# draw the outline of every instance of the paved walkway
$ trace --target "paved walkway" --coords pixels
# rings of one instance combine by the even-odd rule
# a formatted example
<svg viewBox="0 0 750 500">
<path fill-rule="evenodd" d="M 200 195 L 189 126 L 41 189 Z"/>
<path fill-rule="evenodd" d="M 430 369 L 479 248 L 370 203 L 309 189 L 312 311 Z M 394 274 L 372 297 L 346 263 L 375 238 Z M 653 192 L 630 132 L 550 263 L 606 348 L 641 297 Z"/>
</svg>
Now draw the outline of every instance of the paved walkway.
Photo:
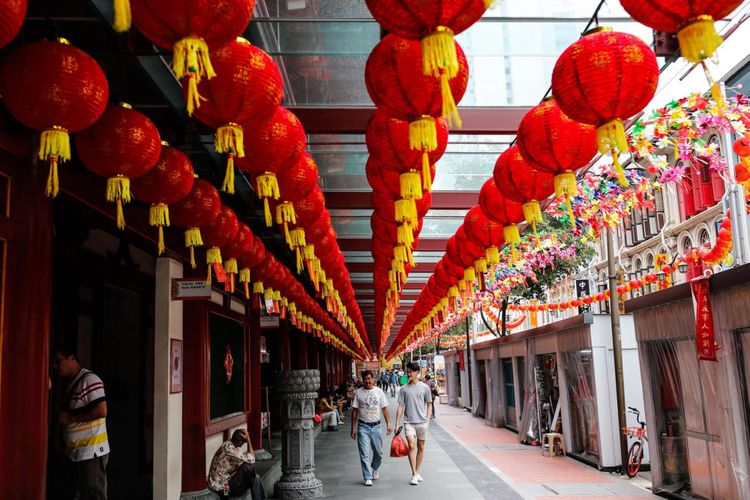
<svg viewBox="0 0 750 500">
<path fill-rule="evenodd" d="M 384 440 L 384 458 L 380 469 L 381 479 L 374 482 L 374 487 L 364 487 L 356 444 L 350 437 L 350 421 L 347 417 L 339 432 L 321 433 L 315 441 L 316 476 L 323 481 L 326 496 L 347 499 L 386 500 L 411 497 L 428 500 L 537 499 L 545 500 L 602 499 L 615 498 L 637 500 L 656 496 L 615 474 L 604 473 L 574 460 L 563 457 L 541 457 L 540 448 L 519 445 L 516 434 L 508 430 L 484 426 L 484 420 L 472 417 L 467 411 L 438 404 L 437 417 L 430 426 L 422 472 L 425 481 L 418 486 L 411 486 L 408 458 L 389 458 L 390 438 Z M 391 398 L 392 421 L 395 421 L 395 401 Z"/>
</svg>

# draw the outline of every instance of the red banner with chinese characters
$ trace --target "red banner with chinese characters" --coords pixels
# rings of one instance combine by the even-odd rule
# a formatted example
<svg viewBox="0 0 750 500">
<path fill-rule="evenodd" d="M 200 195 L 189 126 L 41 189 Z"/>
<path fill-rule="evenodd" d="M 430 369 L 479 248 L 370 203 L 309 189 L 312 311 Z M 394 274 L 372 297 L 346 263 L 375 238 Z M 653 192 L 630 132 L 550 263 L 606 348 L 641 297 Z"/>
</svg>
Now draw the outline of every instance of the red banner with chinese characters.
<svg viewBox="0 0 750 500">
<path fill-rule="evenodd" d="M 716 344 L 713 317 L 710 298 L 709 283 L 709 279 L 701 277 L 694 279 L 690 282 L 693 295 L 693 301 L 696 314 L 696 344 L 699 360 L 706 360 L 717 361 L 716 352 L 719 348 Z"/>
<path fill-rule="evenodd" d="M 465 368 L 465 362 L 464 353 L 463 349 L 458 351 L 459 355 L 458 359 L 459 361 L 459 370 L 464 372 Z"/>
</svg>

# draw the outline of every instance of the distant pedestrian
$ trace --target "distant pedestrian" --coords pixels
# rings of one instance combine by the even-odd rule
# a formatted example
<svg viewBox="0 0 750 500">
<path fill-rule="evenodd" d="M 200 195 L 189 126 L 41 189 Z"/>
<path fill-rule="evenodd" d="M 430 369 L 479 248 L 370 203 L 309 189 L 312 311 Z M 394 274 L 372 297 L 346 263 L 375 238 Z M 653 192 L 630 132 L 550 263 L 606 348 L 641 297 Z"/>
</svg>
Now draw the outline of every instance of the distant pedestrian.
<svg viewBox="0 0 750 500">
<path fill-rule="evenodd" d="M 396 390 L 398 379 L 398 378 L 395 372 L 392 372 L 391 374 L 389 387 L 391 396 L 395 397 Z"/>
<path fill-rule="evenodd" d="M 432 400 L 432 419 L 436 418 L 436 412 L 435 401 L 439 396 L 437 389 L 436 380 L 430 375 L 426 375 L 425 380 L 426 385 L 428 386 L 431 392 Z"/>
<path fill-rule="evenodd" d="M 367 369 L 362 375 L 364 382 L 364 386 L 356 391 L 352 406 L 352 418 L 351 437 L 357 441 L 363 477 L 365 486 L 373 486 L 373 480 L 379 480 L 379 470 L 382 459 L 382 445 L 381 412 L 386 423 L 387 434 L 390 435 L 392 431 L 389 418 L 387 399 L 383 390 L 375 386 L 375 381 L 373 373 Z M 372 450 L 372 457 L 369 455 Z"/>
<path fill-rule="evenodd" d="M 59 414 L 59 422 L 63 429 L 63 436 L 65 443 L 65 453 L 74 472 L 77 494 L 76 498 L 83 500 L 107 500 L 107 480 L 106 469 L 110 450 L 106 425 L 107 405 L 103 382 L 97 375 L 81 366 L 73 349 L 61 346 L 55 349 L 55 370 L 67 383 L 65 407 Z"/>
<path fill-rule="evenodd" d="M 410 485 L 418 485 L 423 479 L 420 473 L 424 452 L 424 447 L 427 435 L 428 425 L 432 411 L 432 396 L 429 387 L 419 380 L 420 367 L 417 363 L 411 362 L 406 365 L 409 383 L 401 387 L 398 397 L 398 407 L 396 421 L 396 428 L 398 428 L 402 415 L 404 420 L 404 429 L 409 447 L 409 461 L 412 473 Z"/>
</svg>

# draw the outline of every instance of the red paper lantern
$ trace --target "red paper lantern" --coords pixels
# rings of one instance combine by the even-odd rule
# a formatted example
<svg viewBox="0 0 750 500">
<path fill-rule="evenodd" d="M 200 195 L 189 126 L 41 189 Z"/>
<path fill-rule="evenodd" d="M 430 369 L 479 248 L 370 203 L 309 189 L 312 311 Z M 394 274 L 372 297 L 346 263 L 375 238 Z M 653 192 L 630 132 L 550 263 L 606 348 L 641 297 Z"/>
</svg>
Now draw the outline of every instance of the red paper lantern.
<svg viewBox="0 0 750 500">
<path fill-rule="evenodd" d="M 365 70 L 365 81 L 368 92 L 375 105 L 395 117 L 409 122 L 409 143 L 411 148 L 420 151 L 434 151 L 438 146 L 435 118 L 443 116 L 450 122 L 460 126 L 456 105 L 464 95 L 468 81 L 468 65 L 464 54 L 460 47 L 454 42 L 458 58 L 459 67 L 455 77 L 449 78 L 447 72 L 442 72 L 439 79 L 423 74 L 420 65 L 422 51 L 418 42 L 389 35 L 382 39 L 372 52 L 367 62 Z"/>
<path fill-rule="evenodd" d="M 677 2 L 666 0 L 621 0 L 622 6 L 635 20 L 655 30 L 673 33 L 677 33 L 681 55 L 691 62 L 698 63 L 712 56 L 717 48 L 723 43 L 723 38 L 717 34 L 714 25 L 714 21 L 723 19 L 742 4 L 742 0 L 695 0 L 688 2 Z"/>
<path fill-rule="evenodd" d="M 251 251 L 255 237 L 250 228 L 244 222 L 239 222 L 237 232 L 234 238 L 227 244 L 221 248 L 221 254 L 224 261 L 224 269 L 229 277 L 228 286 L 228 291 L 235 292 L 235 275 L 240 273 L 240 282 L 244 284 L 246 298 L 249 298 L 249 291 L 248 286 L 250 279 L 250 272 L 249 268 L 239 268 L 239 262 L 245 254 Z"/>
<path fill-rule="evenodd" d="M 192 190 L 186 197 L 171 206 L 170 211 L 170 218 L 173 225 L 185 228 L 185 245 L 190 249 L 190 259 L 191 267 L 195 270 L 194 247 L 203 245 L 200 228 L 209 225 L 218 215 L 221 205 L 219 192 L 207 181 L 199 179 L 194 182 Z"/>
<path fill-rule="evenodd" d="M 125 223 L 122 204 L 131 201 L 130 180 L 146 174 L 154 167 L 161 154 L 161 141 L 159 133 L 154 123 L 141 113 L 134 110 L 129 104 L 121 103 L 116 106 L 110 107 L 94 125 L 81 132 L 76 138 L 76 148 L 79 158 L 86 168 L 98 175 L 108 178 L 106 200 L 117 203 L 117 228 L 125 229 Z"/>
<path fill-rule="evenodd" d="M 553 174 L 556 197 L 563 197 L 566 201 L 571 224 L 575 225 L 570 198 L 578 195 L 575 171 L 590 162 L 596 153 L 596 132 L 593 126 L 574 121 L 564 114 L 554 99 L 548 99 L 531 109 L 522 119 L 518 129 L 518 147 L 524 159 L 535 168 Z"/>
<path fill-rule="evenodd" d="M 443 155 L 447 146 L 448 136 L 448 127 L 444 118 L 435 119 L 436 135 L 436 147 L 429 152 L 426 148 L 414 149 L 409 140 L 409 122 L 392 117 L 382 110 L 376 110 L 369 122 L 366 131 L 366 142 L 369 153 L 385 165 L 398 172 L 418 172 L 421 166 L 422 188 L 430 192 L 434 173 L 434 165 Z M 433 172 L 431 176 L 426 175 L 427 169 L 432 165 Z"/>
<path fill-rule="evenodd" d="M 251 270 L 260 264 L 264 260 L 266 253 L 265 247 L 260 239 L 256 237 L 254 237 L 249 251 L 242 255 L 238 261 L 238 267 L 241 269 L 240 274 L 240 282 L 244 285 L 246 293 L 246 298 L 248 298 L 248 284 L 251 280 Z M 261 284 L 256 288 L 255 283 L 253 286 L 253 293 L 262 293 L 263 289 Z M 259 292 L 255 290 L 259 288 Z M 252 305 L 255 307 L 255 303 Z"/>
<path fill-rule="evenodd" d="M 374 209 L 380 215 L 386 219 L 394 221 L 398 224 L 407 223 L 413 228 L 418 225 L 418 220 L 426 215 L 429 210 L 431 203 L 431 194 L 426 191 L 422 199 L 416 200 L 395 199 L 390 195 L 381 193 L 377 191 L 373 191 L 371 197 Z"/>
<path fill-rule="evenodd" d="M 165 250 L 163 234 L 163 226 L 170 226 L 168 205 L 173 204 L 187 196 L 190 192 L 194 183 L 194 172 L 193 165 L 185 154 L 178 149 L 170 146 L 166 142 L 162 142 L 161 153 L 156 165 L 146 174 L 133 180 L 131 188 L 133 197 L 142 202 L 150 203 L 149 220 L 150 225 L 158 227 L 158 254 L 162 255 Z"/>
<path fill-rule="evenodd" d="M 279 189 L 283 199 L 294 202 L 299 200 L 310 194 L 317 185 L 318 177 L 318 171 L 316 163 L 312 156 L 307 153 L 303 153 L 294 166 L 285 172 L 284 175 L 278 178 Z"/>
<path fill-rule="evenodd" d="M 177 80 L 188 78 L 188 103 L 192 102 L 196 109 L 200 106 L 201 97 L 198 91 L 198 85 L 204 77 L 210 79 L 216 76 L 209 54 L 211 49 L 219 48 L 230 43 L 242 34 L 250 21 L 256 0 L 216 0 L 197 2 L 190 0 L 130 0 L 132 7 L 132 18 L 135 25 L 146 37 L 160 47 L 173 50 L 172 68 Z"/>
<path fill-rule="evenodd" d="M 259 126 L 249 125 L 245 127 L 244 148 L 249 155 L 236 161 L 238 167 L 256 175 L 256 194 L 263 199 L 266 225 L 270 227 L 272 223 L 272 219 L 269 204 L 269 199 L 277 200 L 280 196 L 277 175 L 286 175 L 286 171 L 295 165 L 305 150 L 306 141 L 304 129 L 296 116 L 290 111 L 283 107 L 278 107 L 270 120 Z"/>
<path fill-rule="evenodd" d="M 54 197 L 59 191 L 57 164 L 70 160 L 70 143 L 68 134 L 80 131 L 90 126 L 100 118 L 105 110 L 108 98 L 108 83 L 102 70 L 93 58 L 84 52 L 72 46 L 66 40 L 60 39 L 56 41 L 40 41 L 21 47 L 8 57 L 0 73 L 0 93 L 9 112 L 19 121 L 28 127 L 41 132 L 39 159 L 50 162 L 50 169 L 45 194 Z"/>
<path fill-rule="evenodd" d="M 206 260 L 208 267 L 207 281 L 211 284 L 212 276 L 212 266 L 219 266 L 223 263 L 221 254 L 220 247 L 229 244 L 235 237 L 239 229 L 239 221 L 233 210 L 225 205 L 221 205 L 218 214 L 214 220 L 207 225 L 200 228 L 204 245 L 207 247 Z"/>
<path fill-rule="evenodd" d="M 27 0 L 0 0 L 0 48 L 6 45 L 15 38 L 21 27 L 26 16 L 27 6 Z"/>
<path fill-rule="evenodd" d="M 597 126 L 597 147 L 602 154 L 611 153 L 620 183 L 626 186 L 627 182 L 618 159 L 618 153 L 628 151 L 628 146 L 622 121 L 640 112 L 651 100 L 656 92 L 659 76 L 659 67 L 654 52 L 642 41 L 634 35 L 612 31 L 610 27 L 600 27 L 593 30 L 569 46 L 559 58 L 554 68 L 552 78 L 552 91 L 562 111 L 573 120 Z"/>
<path fill-rule="evenodd" d="M 499 191 L 493 178 L 485 182 L 480 191 L 479 204 L 485 215 L 499 224 L 503 226 L 504 237 L 505 241 L 511 245 L 514 260 L 516 247 L 521 240 L 517 225 L 524 219 L 522 205 L 503 196 Z"/>
<path fill-rule="evenodd" d="M 489 267 L 499 263 L 499 250 L 505 242 L 505 228 L 487 216 L 480 206 L 477 205 L 468 211 L 464 219 L 463 227 L 466 235 L 485 250 L 486 254 L 486 260 Z"/>
<path fill-rule="evenodd" d="M 409 199 L 421 199 L 423 194 L 419 171 L 414 170 L 402 171 L 401 173 L 385 163 L 379 160 L 375 156 L 370 156 L 366 164 L 366 177 L 373 190 L 388 194 L 395 197 L 399 197 Z M 427 164 L 426 174 L 423 172 L 431 185 L 435 175 L 435 166 Z"/>
<path fill-rule="evenodd" d="M 217 152 L 228 155 L 226 173 L 222 187 L 223 191 L 234 193 L 234 157 L 244 157 L 243 128 L 241 124 L 258 126 L 269 120 L 281 103 L 283 88 L 283 84 L 278 67 L 270 56 L 243 38 L 238 38 L 228 44 L 211 50 L 211 60 L 218 76 L 210 80 L 203 80 L 198 86 L 198 91 L 205 100 L 200 108 L 195 110 L 195 115 L 198 120 L 210 127 L 216 129 L 215 146 Z M 188 92 L 189 86 L 184 81 L 183 91 L 187 100 L 188 113 L 192 114 L 196 104 L 189 100 Z"/>
<path fill-rule="evenodd" d="M 522 204 L 522 208 L 526 222 L 531 225 L 539 248 L 541 248 L 535 224 L 543 222 L 539 200 L 544 200 L 554 192 L 554 183 L 552 174 L 534 168 L 524 161 L 518 147 L 513 145 L 501 154 L 496 162 L 493 174 L 493 178 L 498 191 L 507 198 Z"/>
</svg>

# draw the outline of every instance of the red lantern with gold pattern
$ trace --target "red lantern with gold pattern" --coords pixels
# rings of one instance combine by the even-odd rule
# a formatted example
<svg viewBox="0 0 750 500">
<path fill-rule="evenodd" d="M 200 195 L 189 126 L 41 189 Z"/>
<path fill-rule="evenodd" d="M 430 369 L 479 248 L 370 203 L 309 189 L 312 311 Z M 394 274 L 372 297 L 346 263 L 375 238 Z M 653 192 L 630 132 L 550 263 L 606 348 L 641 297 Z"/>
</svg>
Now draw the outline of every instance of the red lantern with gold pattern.
<svg viewBox="0 0 750 500">
<path fill-rule="evenodd" d="M 125 224 L 122 204 L 131 201 L 130 180 L 146 174 L 154 167 L 161 154 L 161 140 L 158 130 L 152 121 L 143 114 L 132 109 L 130 105 L 123 103 L 108 109 L 95 124 L 76 136 L 76 150 L 83 165 L 97 175 L 108 178 L 106 200 L 117 203 L 117 227 L 124 230 Z"/>
<path fill-rule="evenodd" d="M 237 232 L 234 238 L 227 244 L 221 247 L 221 252 L 224 268 L 229 278 L 226 288 L 228 292 L 235 292 L 235 274 L 248 272 L 247 279 L 241 279 L 246 276 L 241 276 L 240 282 L 244 284 L 246 297 L 249 298 L 249 292 L 248 288 L 249 278 L 249 269 L 239 269 L 239 262 L 244 255 L 251 251 L 255 237 L 250 228 L 244 222 L 239 222 Z"/>
<path fill-rule="evenodd" d="M 516 256 L 515 251 L 517 246 L 521 240 L 517 224 L 524 220 L 524 214 L 521 204 L 507 198 L 500 193 L 495 182 L 492 178 L 487 180 L 480 190 L 479 204 L 484 214 L 491 219 L 503 226 L 504 238 L 507 243 L 511 245 L 513 260 Z"/>
<path fill-rule="evenodd" d="M 2 48 L 15 38 L 21 27 L 26 16 L 27 6 L 27 0 L 0 0 L 0 48 Z"/>
<path fill-rule="evenodd" d="M 149 224 L 158 227 L 158 254 L 162 255 L 165 250 L 163 234 L 163 227 L 170 225 L 168 205 L 173 204 L 187 196 L 190 192 L 195 181 L 193 165 L 185 154 L 178 149 L 170 146 L 167 142 L 162 142 L 160 157 L 155 166 L 146 174 L 133 180 L 131 188 L 133 197 L 139 201 L 151 204 L 149 215 Z"/>
<path fill-rule="evenodd" d="M 574 121 L 562 112 L 554 98 L 550 98 L 531 109 L 522 119 L 518 129 L 518 148 L 525 161 L 535 168 L 554 174 L 555 196 L 565 198 L 572 224 L 575 226 L 570 199 L 578 194 L 575 171 L 587 164 L 596 155 L 596 132 L 593 126 Z"/>
<path fill-rule="evenodd" d="M 218 153 L 227 154 L 228 158 L 225 178 L 222 187 L 223 191 L 234 193 L 234 159 L 244 157 L 243 126 L 258 126 L 269 120 L 281 103 L 283 88 L 283 84 L 278 67 L 270 56 L 243 38 L 238 38 L 224 46 L 211 50 L 211 60 L 218 76 L 210 80 L 203 80 L 198 86 L 198 92 L 205 100 L 199 109 L 195 109 L 195 116 L 199 121 L 216 130 L 215 147 Z M 193 114 L 193 104 L 188 98 L 188 113 Z M 184 81 L 183 90 L 187 97 L 189 85 Z"/>
<path fill-rule="evenodd" d="M 436 133 L 436 148 L 430 151 L 425 148 L 421 149 L 413 149 L 409 140 L 409 122 L 391 117 L 383 110 L 376 110 L 369 122 L 366 131 L 366 141 L 368 150 L 371 155 L 390 168 L 400 173 L 421 173 L 422 188 L 430 192 L 434 176 L 434 165 L 444 154 L 448 140 L 448 128 L 444 118 L 435 119 Z M 427 169 L 433 165 L 433 176 L 426 176 Z"/>
<path fill-rule="evenodd" d="M 205 226 L 200 227 L 203 243 L 207 247 L 206 260 L 208 267 L 208 273 L 207 280 L 210 284 L 212 275 L 211 266 L 220 266 L 223 262 L 221 254 L 220 247 L 229 244 L 235 237 L 239 229 L 239 221 L 233 210 L 225 205 L 221 205 L 217 216 L 212 222 Z"/>
<path fill-rule="evenodd" d="M 464 54 L 460 47 L 454 42 L 458 58 L 458 70 L 455 77 L 449 78 L 446 72 L 442 72 L 439 79 L 423 74 L 420 63 L 422 51 L 419 42 L 388 35 L 382 39 L 369 56 L 365 70 L 365 81 L 369 95 L 377 107 L 385 111 L 392 116 L 409 122 L 409 147 L 418 151 L 432 151 L 438 148 L 437 130 L 435 119 L 444 116 L 449 123 L 460 126 L 456 105 L 464 95 L 468 81 L 468 65 Z"/>
<path fill-rule="evenodd" d="M 742 0 L 694 0 L 687 2 L 678 2 L 667 0 L 621 0 L 622 7 L 637 21 L 657 31 L 676 33 L 679 42 L 681 55 L 693 63 L 698 63 L 712 56 L 717 48 L 722 44 L 723 38 L 717 34 L 714 25 L 714 21 L 723 19 L 742 4 Z"/>
<path fill-rule="evenodd" d="M 66 40 L 60 39 L 56 41 L 40 41 L 22 47 L 12 53 L 6 60 L 0 73 L 0 93 L 9 112 L 24 125 L 41 132 L 39 159 L 50 162 L 50 169 L 45 194 L 54 197 L 59 193 L 57 164 L 70 160 L 70 142 L 68 134 L 78 132 L 94 124 L 105 113 L 108 97 L 108 83 L 102 70 L 93 58 L 84 52 L 72 46 Z"/>
<path fill-rule="evenodd" d="M 535 224 L 543 222 L 539 200 L 544 200 L 554 192 L 554 183 L 552 174 L 534 168 L 524 160 L 517 146 L 513 145 L 501 154 L 496 162 L 493 174 L 495 184 L 499 191 L 507 198 L 522 204 L 522 208 L 526 222 L 531 225 L 539 247 L 541 248 Z"/>
<path fill-rule="evenodd" d="M 428 2 L 421 0 L 367 0 L 367 5 L 374 18 L 388 32 L 402 38 L 421 40 L 421 61 L 415 62 L 424 74 L 438 76 L 444 72 L 452 79 L 459 70 L 459 59 L 455 49 L 453 37 L 466 29 L 477 21 L 491 4 L 491 0 L 436 0 Z"/>
<path fill-rule="evenodd" d="M 400 171 L 379 160 L 375 156 L 370 156 L 366 164 L 366 175 L 369 185 L 376 191 L 389 194 L 396 197 L 419 199 L 423 197 L 423 192 L 421 184 L 420 175 L 416 170 Z M 435 175 L 435 165 L 427 164 L 426 174 L 423 172 L 431 185 Z"/>
<path fill-rule="evenodd" d="M 220 195 L 214 186 L 202 179 L 198 179 L 194 183 L 192 190 L 187 196 L 170 207 L 170 218 L 173 225 L 185 228 L 185 245 L 190 249 L 190 259 L 191 267 L 195 270 L 194 247 L 203 245 L 200 228 L 210 225 L 218 215 L 221 205 Z"/>
<path fill-rule="evenodd" d="M 313 191 L 317 185 L 318 177 L 318 171 L 316 163 L 312 156 L 307 153 L 303 153 L 294 166 L 287 170 L 284 174 L 278 178 L 279 189 L 283 199 L 294 202 L 305 197 Z"/>
<path fill-rule="evenodd" d="M 635 35 L 613 31 L 608 27 L 598 27 L 569 46 L 559 57 L 552 74 L 552 90 L 560 108 L 567 116 L 580 122 L 596 126 L 598 150 L 603 154 L 611 152 L 619 182 L 623 185 L 628 185 L 623 170 L 619 163 L 618 154 L 629 150 L 623 124 L 624 120 L 642 111 L 655 95 L 659 78 L 659 68 L 654 51 Z"/>
<path fill-rule="evenodd" d="M 132 8 L 132 19 L 134 24 L 147 38 L 160 47 L 173 50 L 172 65 L 173 72 L 179 81 L 187 76 L 188 100 L 196 108 L 200 107 L 201 97 L 198 91 L 198 85 L 204 76 L 209 79 L 216 76 L 209 54 L 211 50 L 227 45 L 243 33 L 250 21 L 256 0 L 215 0 L 198 2 L 190 0 L 130 0 Z"/>
<path fill-rule="evenodd" d="M 249 125 L 245 127 L 244 146 L 247 156 L 236 161 L 238 167 L 256 175 L 256 193 L 264 201 L 264 206 L 266 225 L 270 227 L 273 223 L 269 205 L 269 199 L 277 200 L 280 196 L 277 175 L 286 175 L 286 171 L 295 166 L 305 149 L 306 141 L 304 129 L 296 116 L 290 111 L 283 107 L 278 107 L 270 120 L 259 126 Z"/>
<path fill-rule="evenodd" d="M 468 211 L 464 219 L 463 227 L 465 232 L 468 237 L 485 250 L 487 265 L 492 266 L 499 263 L 499 249 L 505 244 L 504 227 L 487 216 L 478 204 Z"/>
</svg>

